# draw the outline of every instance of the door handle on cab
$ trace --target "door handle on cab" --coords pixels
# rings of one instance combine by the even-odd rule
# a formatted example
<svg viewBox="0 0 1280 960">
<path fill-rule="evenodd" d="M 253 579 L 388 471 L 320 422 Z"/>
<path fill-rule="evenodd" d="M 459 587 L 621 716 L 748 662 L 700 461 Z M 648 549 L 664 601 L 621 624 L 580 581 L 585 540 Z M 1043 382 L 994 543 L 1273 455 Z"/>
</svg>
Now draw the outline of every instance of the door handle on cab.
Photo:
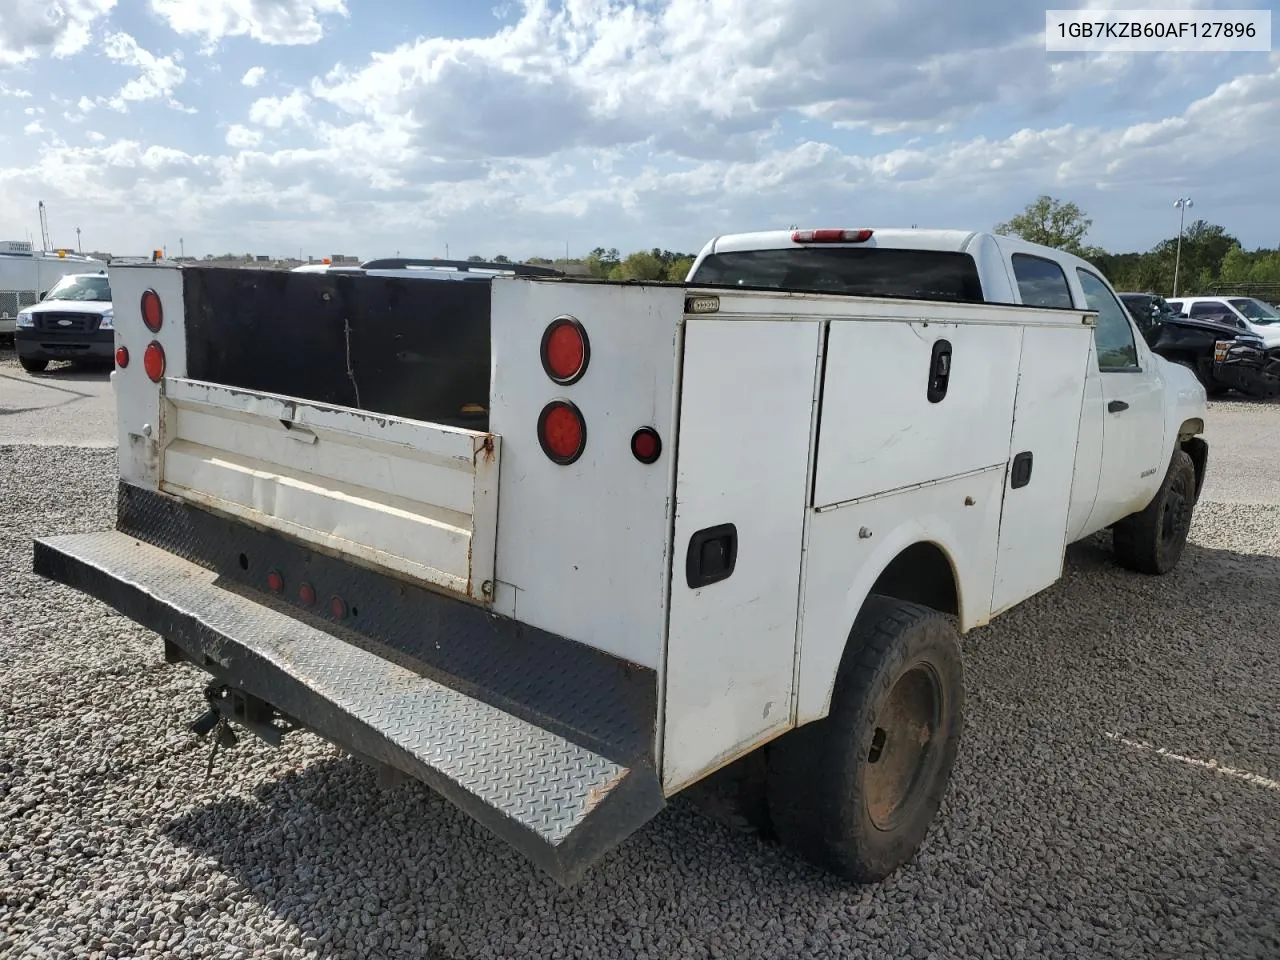
<svg viewBox="0 0 1280 960">
<path fill-rule="evenodd" d="M 1108 412 L 1113 413 L 1121 412 L 1128 409 L 1129 405 L 1125 401 L 1119 400 L 1112 400 L 1107 405 Z"/>
</svg>

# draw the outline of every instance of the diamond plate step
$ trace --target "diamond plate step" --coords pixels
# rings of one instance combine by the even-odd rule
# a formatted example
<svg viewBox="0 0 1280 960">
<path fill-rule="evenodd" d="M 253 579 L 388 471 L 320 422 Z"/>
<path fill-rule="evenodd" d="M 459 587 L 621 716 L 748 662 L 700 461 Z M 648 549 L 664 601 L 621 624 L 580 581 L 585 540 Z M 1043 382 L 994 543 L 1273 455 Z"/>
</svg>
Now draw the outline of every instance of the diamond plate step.
<svg viewBox="0 0 1280 960">
<path fill-rule="evenodd" d="M 34 572 L 96 597 L 179 646 L 194 661 L 214 675 L 270 703 L 330 741 L 419 778 L 526 855 L 564 886 L 576 882 L 592 863 L 653 817 L 664 805 L 659 779 L 647 757 L 623 764 L 366 650 L 334 628 L 321 629 L 276 606 L 269 596 L 223 582 L 214 572 L 116 531 L 43 538 L 35 541 Z"/>
</svg>

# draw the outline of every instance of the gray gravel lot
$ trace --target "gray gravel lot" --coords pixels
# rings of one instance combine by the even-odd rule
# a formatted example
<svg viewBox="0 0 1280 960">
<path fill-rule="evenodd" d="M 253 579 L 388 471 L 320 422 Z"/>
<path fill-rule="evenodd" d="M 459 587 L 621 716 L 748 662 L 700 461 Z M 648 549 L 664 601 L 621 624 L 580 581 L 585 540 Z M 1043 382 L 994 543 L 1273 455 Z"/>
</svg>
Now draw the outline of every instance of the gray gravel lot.
<svg viewBox="0 0 1280 960">
<path fill-rule="evenodd" d="M 183 726 L 198 712 L 202 674 L 163 663 L 160 640 L 98 604 L 30 574 L 30 537 L 111 525 L 114 487 L 112 451 L 0 445 L 0 570 L 0 891 L 0 957 L 449 957 L 1049 957 L 1280 958 L 1280 506 L 1203 503 L 1183 565 L 1166 579 L 1119 572 L 1098 542 L 1072 548 L 1063 582 L 967 637 L 969 724 L 952 788 L 934 832 L 917 860 L 881 886 L 844 887 L 782 850 L 709 823 L 679 800 L 567 893 L 424 787 L 378 788 L 373 773 L 307 734 L 274 751 L 247 737 L 205 776 L 209 753 Z M 1280 406 L 1255 413 L 1280 431 Z"/>
</svg>

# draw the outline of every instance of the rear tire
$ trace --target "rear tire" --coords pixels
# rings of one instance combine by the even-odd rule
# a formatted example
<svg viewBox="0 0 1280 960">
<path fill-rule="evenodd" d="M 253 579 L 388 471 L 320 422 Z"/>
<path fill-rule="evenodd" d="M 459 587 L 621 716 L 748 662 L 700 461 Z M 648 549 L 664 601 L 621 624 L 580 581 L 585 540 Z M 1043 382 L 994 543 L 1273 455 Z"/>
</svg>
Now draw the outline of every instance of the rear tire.
<svg viewBox="0 0 1280 960">
<path fill-rule="evenodd" d="M 1152 575 L 1163 575 L 1175 567 L 1185 549 L 1196 499 L 1196 475 L 1193 460 L 1180 447 L 1174 453 L 1162 485 L 1150 504 L 1141 512 L 1120 520 L 1113 528 L 1113 551 L 1118 564 L 1128 569 Z"/>
<path fill-rule="evenodd" d="M 48 367 L 49 361 L 45 359 L 26 358 L 20 357 L 19 362 L 22 368 L 27 372 L 36 373 L 42 372 Z"/>
<path fill-rule="evenodd" d="M 867 600 L 854 625 L 838 671 L 829 716 L 796 729 L 775 742 L 769 749 L 768 796 L 772 825 L 779 839 L 810 861 L 857 883 L 882 880 L 914 856 L 927 835 L 947 788 L 963 728 L 963 675 L 957 631 L 941 613 L 920 605 L 874 595 Z"/>
</svg>

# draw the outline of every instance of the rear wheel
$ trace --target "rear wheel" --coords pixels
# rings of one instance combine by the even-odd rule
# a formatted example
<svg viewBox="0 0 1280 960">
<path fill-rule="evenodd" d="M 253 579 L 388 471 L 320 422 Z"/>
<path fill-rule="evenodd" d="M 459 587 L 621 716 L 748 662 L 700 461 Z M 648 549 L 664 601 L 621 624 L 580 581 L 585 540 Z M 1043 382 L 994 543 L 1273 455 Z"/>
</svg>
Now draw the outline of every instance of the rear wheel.
<svg viewBox="0 0 1280 960">
<path fill-rule="evenodd" d="M 855 882 L 874 882 L 884 878 L 913 857 L 924 840 L 945 793 L 962 732 L 963 675 L 957 631 L 941 613 L 922 606 L 875 595 L 867 600 L 852 630 L 837 677 L 829 716 L 789 733 L 769 747 L 768 795 L 772 824 L 779 839 L 811 861 Z"/>
<path fill-rule="evenodd" d="M 36 373 L 44 371 L 50 362 L 46 359 L 40 359 L 20 357 L 19 362 L 22 368 L 29 372 Z"/>
<path fill-rule="evenodd" d="M 1125 518 L 1113 527 L 1113 548 L 1117 562 L 1130 570 L 1161 576 L 1173 569 L 1183 553 L 1189 534 L 1196 497 L 1196 475 L 1193 460 L 1183 449 L 1177 449 L 1174 453 L 1162 485 L 1150 504 L 1141 512 Z"/>
</svg>

